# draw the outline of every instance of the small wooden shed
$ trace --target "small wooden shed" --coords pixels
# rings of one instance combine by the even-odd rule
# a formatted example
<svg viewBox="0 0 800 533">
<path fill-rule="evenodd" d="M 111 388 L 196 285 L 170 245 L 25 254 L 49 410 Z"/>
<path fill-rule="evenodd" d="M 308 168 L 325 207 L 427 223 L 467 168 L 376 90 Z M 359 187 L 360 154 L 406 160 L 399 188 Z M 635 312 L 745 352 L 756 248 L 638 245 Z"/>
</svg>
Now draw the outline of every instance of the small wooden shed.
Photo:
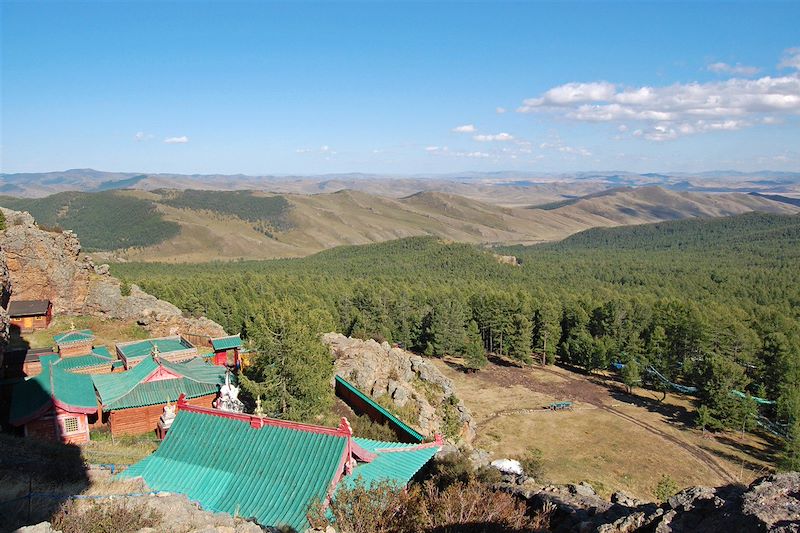
<svg viewBox="0 0 800 533">
<path fill-rule="evenodd" d="M 31 332 L 37 330 L 45 329 L 49 326 L 52 319 L 52 303 L 48 300 L 16 300 L 10 302 L 8 306 L 8 312 L 11 325 L 19 328 L 21 332 Z"/>
<path fill-rule="evenodd" d="M 211 338 L 209 342 L 214 353 L 214 364 L 220 366 L 228 366 L 238 368 L 241 366 L 240 353 L 242 346 L 242 341 L 239 335 L 233 335 L 223 337 Z"/>
</svg>

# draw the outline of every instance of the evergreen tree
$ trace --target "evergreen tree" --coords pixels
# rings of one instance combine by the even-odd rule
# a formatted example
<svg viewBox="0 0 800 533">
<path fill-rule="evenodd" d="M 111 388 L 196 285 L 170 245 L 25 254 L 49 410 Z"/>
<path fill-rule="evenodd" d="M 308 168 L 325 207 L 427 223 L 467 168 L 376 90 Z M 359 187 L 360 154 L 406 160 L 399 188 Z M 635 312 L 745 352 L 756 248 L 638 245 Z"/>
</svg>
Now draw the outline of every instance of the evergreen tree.
<svg viewBox="0 0 800 533">
<path fill-rule="evenodd" d="M 488 363 L 483 344 L 477 324 L 474 320 L 471 320 L 466 331 L 466 343 L 464 353 L 465 365 L 467 369 L 473 370 L 477 370 L 484 367 Z"/>
<path fill-rule="evenodd" d="M 701 428 L 704 435 L 707 428 L 706 427 L 713 423 L 713 418 L 712 418 L 710 409 L 705 405 L 701 405 L 697 410 L 696 417 L 696 422 Z"/>
<path fill-rule="evenodd" d="M 246 325 L 251 347 L 256 354 L 245 373 L 244 387 L 253 396 L 262 395 L 262 407 L 270 414 L 280 418 L 311 422 L 332 404 L 333 394 L 330 384 L 333 372 L 333 359 L 328 349 L 319 339 L 319 335 L 330 328 L 330 318 L 316 310 L 286 302 L 280 302 L 266 308 Z"/>
<path fill-rule="evenodd" d="M 640 384 L 641 379 L 640 367 L 636 357 L 627 357 L 621 372 L 621 378 L 626 387 L 629 394 L 632 392 L 632 388 Z"/>
<path fill-rule="evenodd" d="M 796 471 L 800 470 L 800 420 L 795 420 L 789 425 L 787 439 L 786 437 L 783 452 L 779 464 L 781 470 L 788 471 Z"/>
</svg>

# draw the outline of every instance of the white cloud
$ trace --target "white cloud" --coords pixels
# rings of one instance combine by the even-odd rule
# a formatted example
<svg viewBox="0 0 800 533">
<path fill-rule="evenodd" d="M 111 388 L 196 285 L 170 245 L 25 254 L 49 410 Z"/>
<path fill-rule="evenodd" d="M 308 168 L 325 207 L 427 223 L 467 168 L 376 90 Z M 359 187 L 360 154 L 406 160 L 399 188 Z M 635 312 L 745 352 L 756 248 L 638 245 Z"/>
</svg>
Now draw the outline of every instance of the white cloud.
<svg viewBox="0 0 800 533">
<path fill-rule="evenodd" d="M 522 113 L 547 112 L 580 122 L 642 122 L 638 136 L 650 140 L 669 140 L 685 135 L 716 131 L 729 131 L 779 121 L 780 117 L 800 115 L 800 73 L 777 77 L 767 76 L 756 79 L 732 78 L 722 81 L 702 83 L 680 83 L 659 87 L 623 87 L 606 82 L 570 83 L 552 88 L 536 98 L 526 99 L 518 110 Z M 782 66 L 800 69 L 800 49 L 791 49 L 786 52 Z"/>
<path fill-rule="evenodd" d="M 545 150 L 553 150 L 565 154 L 582 156 L 583 157 L 588 157 L 592 155 L 591 151 L 585 148 L 569 146 L 562 141 L 558 135 L 555 135 L 548 141 L 540 143 L 539 148 Z"/>
<path fill-rule="evenodd" d="M 495 112 L 498 114 L 503 114 L 507 112 L 507 109 L 503 107 L 501 107 L 497 106 Z"/>
<path fill-rule="evenodd" d="M 147 141 L 153 139 L 154 135 L 146 133 L 141 131 L 138 131 L 134 136 L 134 140 L 138 142 L 142 142 Z"/>
<path fill-rule="evenodd" d="M 514 137 L 507 133 L 504 132 L 496 134 L 481 134 L 473 136 L 473 140 L 481 142 L 491 142 L 495 141 L 504 142 L 510 141 L 514 139 Z"/>
<path fill-rule="evenodd" d="M 436 146 L 427 146 L 425 149 L 426 152 L 433 155 L 446 156 L 464 158 L 489 158 L 493 156 L 487 152 L 475 151 L 452 151 L 446 146 L 442 147 Z"/>
<path fill-rule="evenodd" d="M 171 137 L 164 139 L 164 143 L 171 144 L 184 144 L 189 142 L 189 138 L 185 135 L 183 136 Z"/>
<path fill-rule="evenodd" d="M 780 68 L 789 68 L 797 70 L 800 70 L 800 47 L 796 47 L 794 48 L 790 48 L 785 50 L 781 61 L 778 66 Z"/>
<path fill-rule="evenodd" d="M 333 150 L 330 146 L 326 145 L 321 145 L 318 149 L 306 148 L 299 148 L 295 150 L 295 153 L 300 154 L 320 154 L 329 156 L 331 155 L 335 155 L 337 152 Z"/>
<path fill-rule="evenodd" d="M 711 72 L 722 74 L 729 74 L 747 76 L 752 76 L 756 74 L 761 70 L 758 67 L 742 65 L 741 63 L 737 63 L 734 65 L 722 62 L 717 62 L 708 65 L 707 70 Z"/>
<path fill-rule="evenodd" d="M 473 133 L 477 131 L 475 126 L 472 124 L 464 124 L 466 125 L 461 125 L 456 127 L 452 129 L 453 132 L 460 133 Z"/>
</svg>

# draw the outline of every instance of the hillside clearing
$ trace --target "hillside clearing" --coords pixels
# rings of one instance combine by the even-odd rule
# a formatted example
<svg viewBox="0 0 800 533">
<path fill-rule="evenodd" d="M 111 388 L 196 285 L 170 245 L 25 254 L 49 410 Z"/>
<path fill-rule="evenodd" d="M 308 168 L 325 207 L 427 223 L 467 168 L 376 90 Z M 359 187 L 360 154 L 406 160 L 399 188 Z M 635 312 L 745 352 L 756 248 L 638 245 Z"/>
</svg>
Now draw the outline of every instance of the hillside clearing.
<svg viewBox="0 0 800 533">
<path fill-rule="evenodd" d="M 632 397 L 625 394 L 620 387 L 600 376 L 589 377 L 556 367 L 512 368 L 491 364 L 476 374 L 465 374 L 455 369 L 445 360 L 433 360 L 438 368 L 454 382 L 456 393 L 472 411 L 478 426 L 478 437 L 473 445 L 490 452 L 492 458 L 519 457 L 532 448 L 541 449 L 548 480 L 557 483 L 588 481 L 604 496 L 618 490 L 625 490 L 643 499 L 652 499 L 652 490 L 663 473 L 672 477 L 681 487 L 695 485 L 719 485 L 735 482 L 747 483 L 770 470 L 769 462 L 773 451 L 769 442 L 757 435 L 724 433 L 702 435 L 700 431 L 688 428 L 693 416 L 693 408 L 687 398 L 670 394 L 660 405 L 649 390 L 637 389 Z M 574 401 L 574 410 L 555 412 L 542 408 L 556 401 Z"/>
</svg>

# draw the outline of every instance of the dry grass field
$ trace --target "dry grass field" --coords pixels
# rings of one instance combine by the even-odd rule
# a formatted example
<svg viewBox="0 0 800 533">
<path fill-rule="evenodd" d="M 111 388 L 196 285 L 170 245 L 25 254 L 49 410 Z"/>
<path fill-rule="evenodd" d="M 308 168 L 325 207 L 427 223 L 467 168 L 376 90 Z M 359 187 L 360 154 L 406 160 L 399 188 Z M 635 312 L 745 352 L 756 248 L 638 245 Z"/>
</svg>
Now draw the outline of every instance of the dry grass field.
<svg viewBox="0 0 800 533">
<path fill-rule="evenodd" d="M 663 402 L 658 402 L 655 393 L 637 388 L 631 396 L 609 376 L 599 375 L 587 376 L 556 367 L 535 367 L 519 368 L 491 364 L 476 374 L 464 374 L 443 360 L 435 360 L 436 365 L 454 382 L 456 393 L 472 411 L 478 426 L 478 436 L 473 445 L 491 452 L 492 458 L 521 457 L 530 449 L 541 449 L 548 480 L 557 483 L 588 481 L 603 495 L 619 490 L 625 490 L 643 499 L 653 499 L 652 491 L 663 474 L 669 475 L 682 487 L 693 485 L 722 485 L 730 483 L 747 483 L 770 470 L 769 461 L 774 450 L 767 439 L 759 435 L 731 433 L 703 434 L 692 426 L 694 408 L 689 398 L 670 394 Z M 574 410 L 556 412 L 543 408 L 555 401 L 574 401 Z"/>
</svg>

